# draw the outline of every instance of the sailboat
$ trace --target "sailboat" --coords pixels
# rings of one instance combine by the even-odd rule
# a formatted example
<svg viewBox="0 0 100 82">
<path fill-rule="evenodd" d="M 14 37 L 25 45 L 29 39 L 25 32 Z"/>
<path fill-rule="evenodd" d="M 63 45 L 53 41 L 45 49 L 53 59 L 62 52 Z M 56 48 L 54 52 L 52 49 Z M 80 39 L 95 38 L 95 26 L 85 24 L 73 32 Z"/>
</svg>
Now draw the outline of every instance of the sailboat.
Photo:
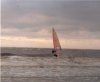
<svg viewBox="0 0 100 82">
<path fill-rule="evenodd" d="M 61 54 L 61 46 L 56 32 L 54 28 L 52 28 L 53 43 L 54 49 L 53 48 L 54 52 L 53 50 L 54 56 L 59 57 Z"/>
</svg>

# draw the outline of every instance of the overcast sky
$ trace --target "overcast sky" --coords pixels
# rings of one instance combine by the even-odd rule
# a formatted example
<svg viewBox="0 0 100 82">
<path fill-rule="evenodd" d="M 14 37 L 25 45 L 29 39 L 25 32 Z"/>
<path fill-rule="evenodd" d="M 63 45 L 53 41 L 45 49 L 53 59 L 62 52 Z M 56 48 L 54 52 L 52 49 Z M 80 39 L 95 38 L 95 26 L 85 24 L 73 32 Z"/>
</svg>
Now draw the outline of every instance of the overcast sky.
<svg viewBox="0 0 100 82">
<path fill-rule="evenodd" d="M 15 47 L 44 47 L 51 48 L 52 46 L 52 27 L 54 27 L 57 32 L 58 36 L 59 36 L 60 42 L 63 48 L 81 48 L 88 49 L 86 48 L 93 49 L 100 49 L 100 1 L 96 0 L 92 1 L 94 0 L 2 0 L 1 3 L 2 6 L 1 6 L 2 30 L 2 36 L 1 38 L 2 42 L 2 46 Z"/>
</svg>

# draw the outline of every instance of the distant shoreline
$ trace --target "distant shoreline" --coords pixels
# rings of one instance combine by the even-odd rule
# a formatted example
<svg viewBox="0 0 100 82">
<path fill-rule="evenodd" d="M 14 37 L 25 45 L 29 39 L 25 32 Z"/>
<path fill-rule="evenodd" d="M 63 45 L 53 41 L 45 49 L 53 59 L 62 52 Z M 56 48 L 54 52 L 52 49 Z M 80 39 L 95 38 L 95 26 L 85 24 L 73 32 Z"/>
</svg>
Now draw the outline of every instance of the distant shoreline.
<svg viewBox="0 0 100 82">
<path fill-rule="evenodd" d="M 20 54 L 22 55 L 18 54 L 8 53 L 1 53 L 1 56 L 21 56 L 34 57 L 52 57 L 54 55 L 48 54 Z"/>
<path fill-rule="evenodd" d="M 5 48 L 22 48 L 35 49 L 54 49 L 52 48 L 43 48 L 39 47 L 41 48 L 35 47 L 37 48 L 33 47 L 0 47 L 0 49 Z M 70 50 L 100 50 L 100 49 L 92 49 L 86 48 L 88 49 L 82 48 L 84 49 L 80 48 L 81 49 L 77 48 L 62 48 L 63 50 L 67 50 L 65 49 Z"/>
<path fill-rule="evenodd" d="M 1 50 L 1 54 L 0 52 L 1 56 L 21 56 L 36 57 L 52 57 L 53 56 L 52 52 L 52 48 L 22 48 L 8 47 L 2 47 Z M 63 56 L 72 57 L 97 57 L 95 58 L 99 57 L 100 59 L 100 50 L 96 50 L 86 49 L 62 49 L 62 56 L 65 57 Z"/>
<path fill-rule="evenodd" d="M 21 54 L 21 55 L 18 54 L 13 54 L 13 53 L 0 53 L 1 54 L 1 57 L 10 57 L 10 56 L 21 56 L 21 57 L 54 57 L 53 54 Z M 71 56 L 66 56 L 66 57 L 68 57 L 68 58 L 77 58 L 77 57 L 84 58 L 84 57 L 87 57 L 87 58 L 100 58 L 100 55 L 97 57 L 97 56 L 72 56 L 72 55 Z M 63 56 L 62 56 L 63 57 Z M 64 57 L 65 57 L 65 56 Z"/>
</svg>

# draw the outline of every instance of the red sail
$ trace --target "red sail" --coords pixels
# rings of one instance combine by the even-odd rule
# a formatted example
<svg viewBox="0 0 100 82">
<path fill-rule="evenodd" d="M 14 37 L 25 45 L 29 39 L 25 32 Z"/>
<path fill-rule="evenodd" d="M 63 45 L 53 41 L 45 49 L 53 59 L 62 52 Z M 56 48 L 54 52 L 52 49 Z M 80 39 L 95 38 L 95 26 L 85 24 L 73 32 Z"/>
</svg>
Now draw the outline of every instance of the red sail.
<svg viewBox="0 0 100 82">
<path fill-rule="evenodd" d="M 61 46 L 56 32 L 54 28 L 52 29 L 53 35 L 53 41 L 54 49 L 57 50 L 61 50 Z"/>
</svg>

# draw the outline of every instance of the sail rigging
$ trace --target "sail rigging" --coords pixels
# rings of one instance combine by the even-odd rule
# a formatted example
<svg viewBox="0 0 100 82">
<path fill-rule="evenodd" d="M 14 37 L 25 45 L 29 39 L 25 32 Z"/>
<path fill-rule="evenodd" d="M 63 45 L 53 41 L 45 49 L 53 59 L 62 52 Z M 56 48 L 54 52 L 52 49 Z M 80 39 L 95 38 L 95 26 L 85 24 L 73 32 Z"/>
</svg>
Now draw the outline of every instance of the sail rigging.
<svg viewBox="0 0 100 82">
<path fill-rule="evenodd" d="M 61 46 L 56 32 L 54 28 L 52 28 L 53 40 L 53 44 L 55 52 L 56 50 L 56 55 L 60 55 L 61 51 Z"/>
</svg>

